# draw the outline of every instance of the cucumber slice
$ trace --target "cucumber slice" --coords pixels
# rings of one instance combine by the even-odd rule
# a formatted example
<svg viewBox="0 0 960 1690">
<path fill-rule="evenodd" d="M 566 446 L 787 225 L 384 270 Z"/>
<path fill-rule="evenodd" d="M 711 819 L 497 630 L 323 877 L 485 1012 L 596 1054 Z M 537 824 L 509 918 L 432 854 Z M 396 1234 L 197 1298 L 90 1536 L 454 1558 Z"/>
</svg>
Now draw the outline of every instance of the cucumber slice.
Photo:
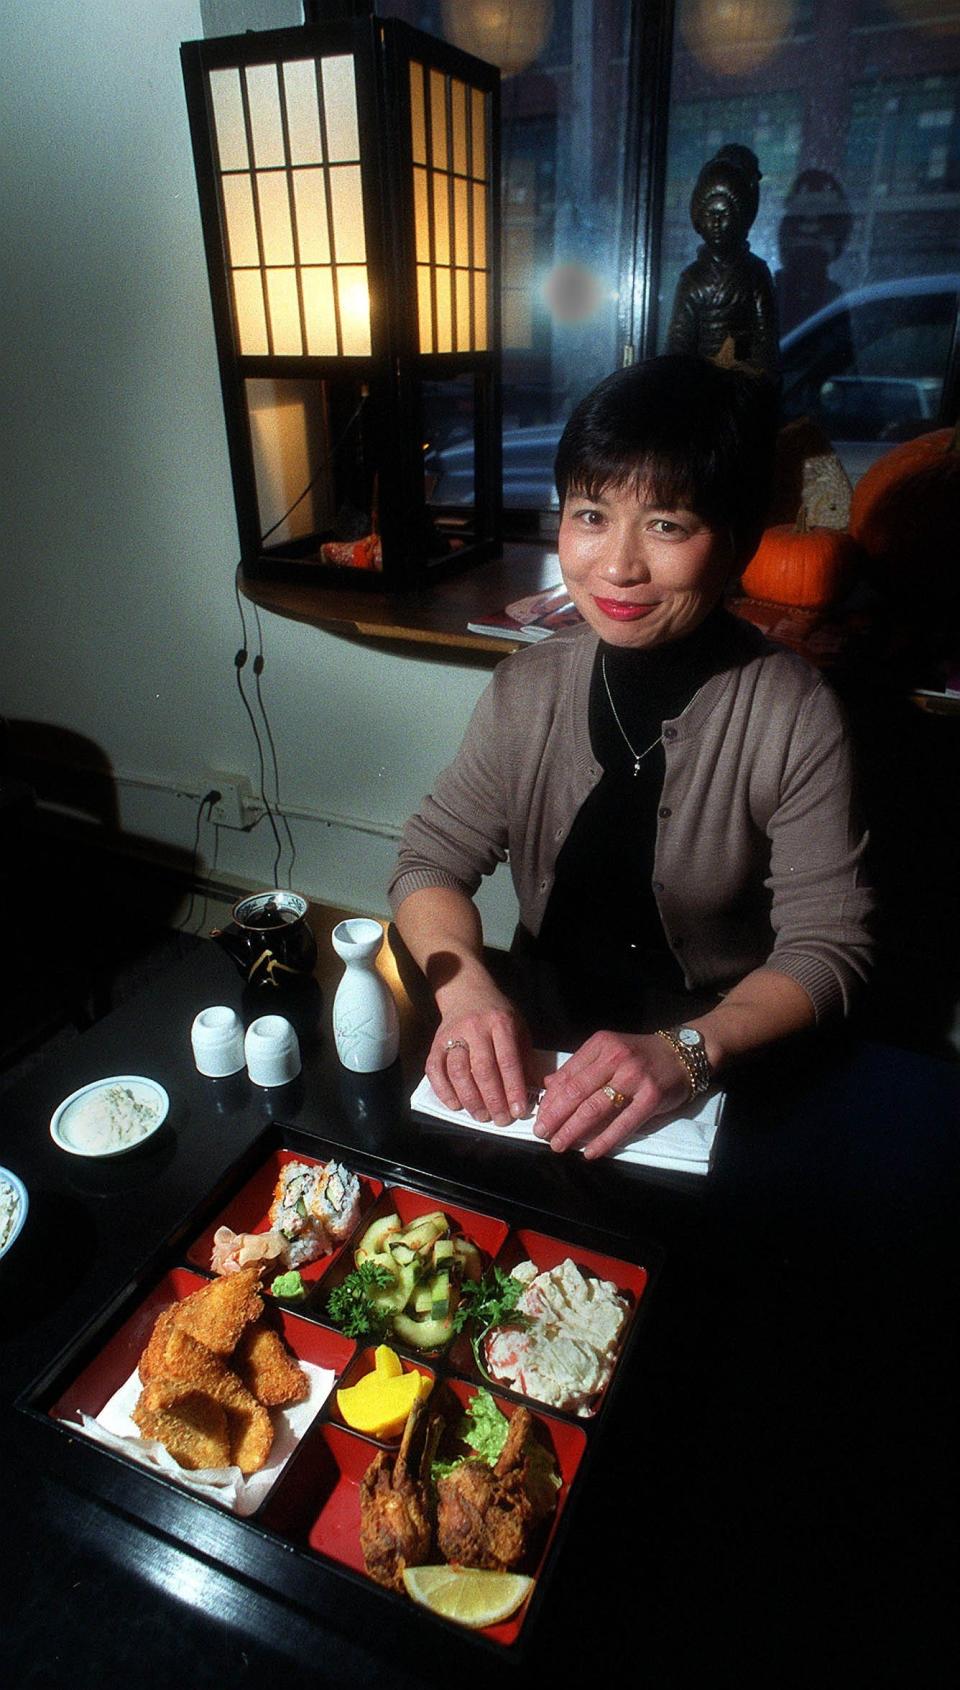
<svg viewBox="0 0 960 1690">
<path fill-rule="evenodd" d="M 396 1276 L 393 1286 L 375 1290 L 370 1295 L 370 1301 L 381 1313 L 396 1316 L 405 1308 L 417 1283 L 416 1264 L 396 1265 L 393 1270 Z"/>
<path fill-rule="evenodd" d="M 429 1282 L 424 1282 L 416 1288 L 410 1305 L 415 1315 L 423 1317 L 431 1314 L 433 1300 Z"/>
<path fill-rule="evenodd" d="M 474 1281 L 479 1281 L 482 1277 L 482 1260 L 479 1249 L 469 1240 L 459 1237 L 453 1240 L 454 1249 L 462 1265 L 462 1272 L 464 1277 Z"/>
<path fill-rule="evenodd" d="M 431 1247 L 435 1241 L 450 1230 L 445 1216 L 438 1212 L 419 1218 L 402 1233 L 402 1241 L 413 1251 L 418 1252 Z"/>
<path fill-rule="evenodd" d="M 455 1242 L 451 1237 L 444 1237 L 436 1240 L 433 1247 L 433 1266 L 438 1269 L 443 1266 L 451 1267 L 457 1258 Z"/>
<path fill-rule="evenodd" d="M 418 1320 L 402 1313 L 394 1316 L 393 1329 L 396 1335 L 401 1341 L 418 1350 L 436 1349 L 447 1343 L 453 1334 L 453 1318 L 450 1314 L 444 1319 L 436 1320 L 429 1318 Z"/>
<path fill-rule="evenodd" d="M 369 1257 L 380 1253 L 385 1249 L 387 1239 L 391 1234 L 399 1231 L 401 1224 L 399 1214 L 393 1213 L 374 1220 L 361 1237 L 355 1253 L 355 1259 L 358 1265 Z"/>
<path fill-rule="evenodd" d="M 402 1239 L 391 1238 L 388 1243 L 388 1250 L 396 1262 L 402 1265 L 408 1265 L 415 1260 L 416 1254 Z"/>
<path fill-rule="evenodd" d="M 431 1319 L 443 1321 L 451 1312 L 451 1284 L 449 1271 L 443 1270 L 436 1273 L 427 1283 L 431 1293 L 431 1307 L 430 1311 Z"/>
</svg>

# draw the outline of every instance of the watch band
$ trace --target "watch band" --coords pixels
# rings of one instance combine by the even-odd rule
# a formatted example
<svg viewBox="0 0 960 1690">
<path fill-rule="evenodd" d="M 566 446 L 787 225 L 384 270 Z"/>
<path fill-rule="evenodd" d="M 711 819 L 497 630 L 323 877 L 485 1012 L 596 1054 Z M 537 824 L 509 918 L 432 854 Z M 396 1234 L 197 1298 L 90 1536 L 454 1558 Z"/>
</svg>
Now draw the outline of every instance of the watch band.
<svg viewBox="0 0 960 1690">
<path fill-rule="evenodd" d="M 712 1073 L 702 1037 L 692 1029 L 683 1028 L 675 1030 L 658 1029 L 656 1034 L 667 1042 L 683 1064 L 691 1086 L 691 1097 L 697 1097 L 709 1090 L 712 1080 Z M 693 1036 L 686 1043 L 680 1036 L 683 1032 Z"/>
</svg>

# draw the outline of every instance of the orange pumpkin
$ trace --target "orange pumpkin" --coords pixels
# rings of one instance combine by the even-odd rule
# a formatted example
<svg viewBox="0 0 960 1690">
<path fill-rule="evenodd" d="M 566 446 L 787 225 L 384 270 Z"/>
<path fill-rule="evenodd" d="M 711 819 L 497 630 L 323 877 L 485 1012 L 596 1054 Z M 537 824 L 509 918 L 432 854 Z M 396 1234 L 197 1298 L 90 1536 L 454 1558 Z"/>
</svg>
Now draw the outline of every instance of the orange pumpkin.
<svg viewBox="0 0 960 1690">
<path fill-rule="evenodd" d="M 808 525 L 805 507 L 801 507 L 796 524 L 774 526 L 764 532 L 757 550 L 742 576 L 742 588 L 749 596 L 770 603 L 810 609 L 822 609 L 834 602 L 852 570 L 857 555 L 857 547 L 847 532 Z"/>
<path fill-rule="evenodd" d="M 869 560 L 877 587 L 896 593 L 900 609 L 920 620 L 956 607 L 960 593 L 960 423 L 955 429 L 939 429 L 893 448 L 869 467 L 854 489 L 849 527 Z"/>
</svg>

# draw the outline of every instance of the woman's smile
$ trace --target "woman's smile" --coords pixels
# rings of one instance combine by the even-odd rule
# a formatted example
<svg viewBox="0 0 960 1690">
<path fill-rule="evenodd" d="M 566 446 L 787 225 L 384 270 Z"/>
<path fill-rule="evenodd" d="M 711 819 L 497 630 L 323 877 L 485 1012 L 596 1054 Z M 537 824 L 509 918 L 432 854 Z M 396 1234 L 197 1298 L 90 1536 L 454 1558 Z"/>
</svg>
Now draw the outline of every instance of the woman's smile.
<svg viewBox="0 0 960 1690">
<path fill-rule="evenodd" d="M 618 621 L 640 620 L 648 616 L 656 607 L 655 603 L 634 603 L 629 601 L 613 600 L 594 595 L 594 601 L 603 615 Z"/>
</svg>

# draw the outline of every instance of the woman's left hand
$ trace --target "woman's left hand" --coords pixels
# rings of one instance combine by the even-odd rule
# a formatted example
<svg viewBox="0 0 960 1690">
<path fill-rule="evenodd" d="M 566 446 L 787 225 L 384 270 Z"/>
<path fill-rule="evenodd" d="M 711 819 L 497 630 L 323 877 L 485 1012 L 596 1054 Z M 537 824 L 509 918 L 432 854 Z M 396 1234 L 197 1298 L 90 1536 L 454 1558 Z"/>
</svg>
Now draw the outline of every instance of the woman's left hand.
<svg viewBox="0 0 960 1690">
<path fill-rule="evenodd" d="M 534 1133 L 558 1152 L 582 1147 L 588 1160 L 613 1152 L 647 1123 L 679 1108 L 690 1100 L 691 1086 L 683 1064 L 666 1041 L 654 1034 L 634 1035 L 601 1031 L 591 1036 L 556 1072 L 546 1077 Z"/>
</svg>

